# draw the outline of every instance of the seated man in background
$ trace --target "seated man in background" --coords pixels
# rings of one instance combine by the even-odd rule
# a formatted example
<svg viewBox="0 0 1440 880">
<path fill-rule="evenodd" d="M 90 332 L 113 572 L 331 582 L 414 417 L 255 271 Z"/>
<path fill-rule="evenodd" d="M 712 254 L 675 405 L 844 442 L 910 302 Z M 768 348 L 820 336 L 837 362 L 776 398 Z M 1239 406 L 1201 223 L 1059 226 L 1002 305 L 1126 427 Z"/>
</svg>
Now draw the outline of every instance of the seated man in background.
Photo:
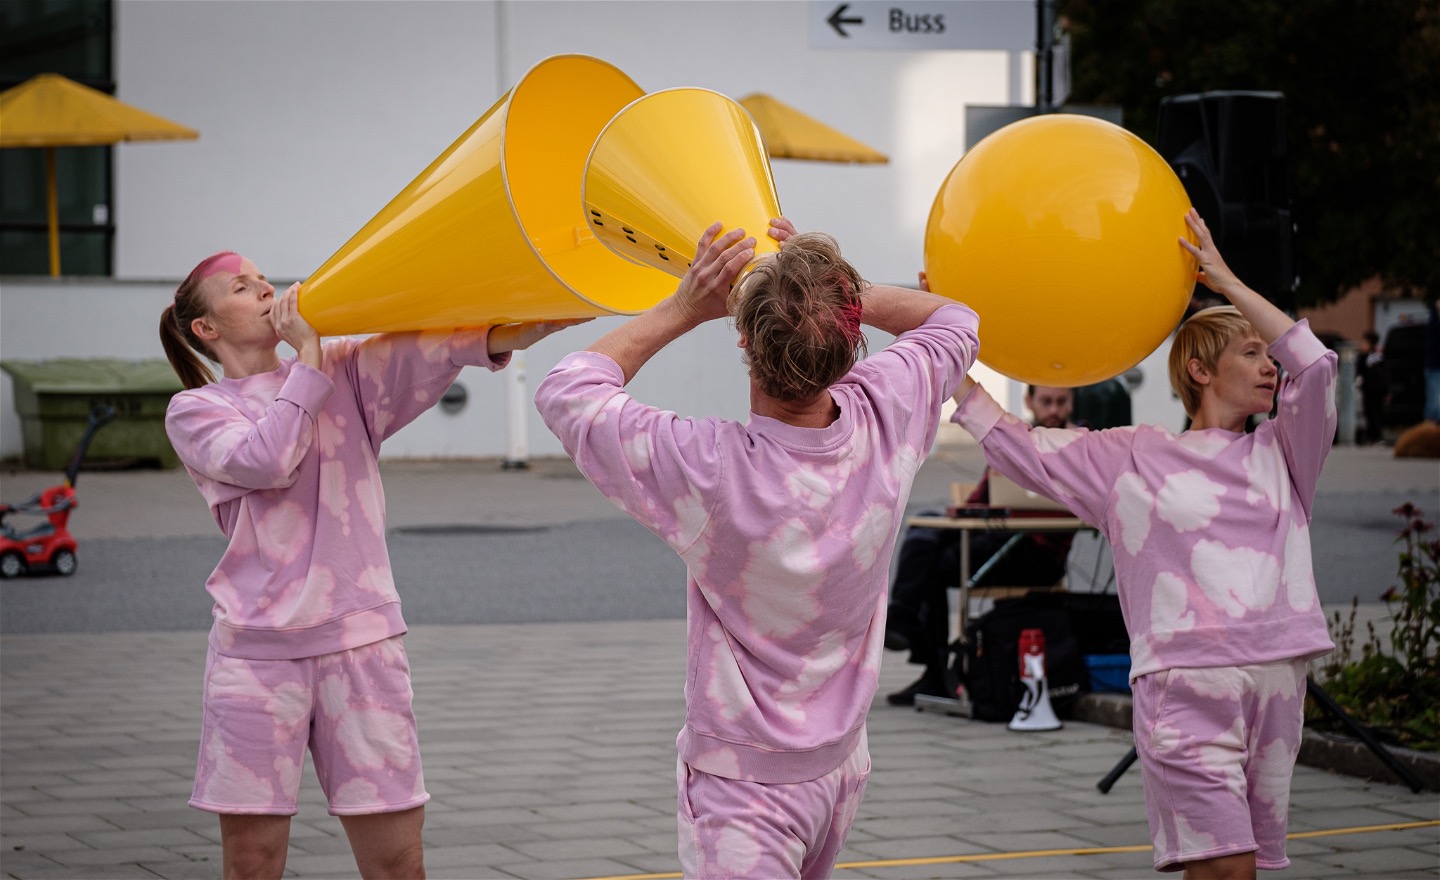
<svg viewBox="0 0 1440 880">
<path fill-rule="evenodd" d="M 950 620 L 947 587 L 959 585 L 960 531 L 909 526 L 901 544 L 886 625 L 885 645 L 891 650 L 910 650 L 909 662 L 926 667 L 920 678 L 905 689 L 886 696 L 891 705 L 914 705 L 916 695 L 956 697 L 946 686 Z M 1055 584 L 1064 576 L 1074 532 L 1029 532 L 987 571 L 978 586 L 1037 586 Z M 1069 428 L 1076 395 L 1071 388 L 1029 385 L 1023 401 L 1037 427 Z M 999 530 L 992 532 L 973 532 L 970 538 L 971 572 L 979 570 L 1014 534 Z M 989 467 L 964 503 L 989 505 Z M 925 511 L 924 515 L 943 515 L 942 511 Z"/>
</svg>

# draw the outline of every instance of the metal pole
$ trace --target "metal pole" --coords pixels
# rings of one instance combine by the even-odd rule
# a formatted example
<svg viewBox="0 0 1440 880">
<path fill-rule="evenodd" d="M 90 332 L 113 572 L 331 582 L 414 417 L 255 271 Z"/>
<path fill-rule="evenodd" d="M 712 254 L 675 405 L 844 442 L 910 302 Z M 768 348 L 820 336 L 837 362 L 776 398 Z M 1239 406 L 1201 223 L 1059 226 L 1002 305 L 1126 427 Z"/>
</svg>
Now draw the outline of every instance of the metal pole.
<svg viewBox="0 0 1440 880">
<path fill-rule="evenodd" d="M 1101 793 L 1108 793 L 1115 783 L 1138 758 L 1138 750 L 1133 746 L 1126 755 L 1097 783 L 1097 787 Z"/>
<path fill-rule="evenodd" d="M 1307 695 L 1318 703 L 1325 712 L 1338 721 L 1354 736 L 1360 740 L 1377 758 L 1409 787 L 1413 793 L 1418 793 L 1424 789 L 1424 783 L 1412 772 L 1395 758 L 1385 745 L 1379 742 L 1369 730 L 1341 707 L 1313 678 L 1307 677 Z"/>
<path fill-rule="evenodd" d="M 504 373 L 506 377 L 507 413 L 507 452 L 502 464 L 502 469 L 528 469 L 528 433 L 527 428 L 529 405 L 523 351 L 514 351 L 511 356 L 511 360 Z"/>
<path fill-rule="evenodd" d="M 1036 71 L 1037 80 L 1036 97 L 1037 112 L 1042 115 L 1054 112 L 1053 87 L 1054 0 L 1037 0 Z"/>
<path fill-rule="evenodd" d="M 49 241 L 49 272 L 52 277 L 58 277 L 60 273 L 60 260 L 58 214 L 58 197 L 56 156 L 54 147 L 45 147 L 45 153 L 47 184 L 47 221 Z"/>
<path fill-rule="evenodd" d="M 502 462 L 502 469 L 528 469 L 528 418 L 530 403 L 526 379 L 524 354 L 520 350 L 511 353 L 511 360 L 505 372 L 507 447 L 506 455 Z M 494 4 L 495 18 L 495 54 L 498 92 L 503 95 L 508 87 L 508 69 L 509 55 L 507 41 L 508 10 L 506 0 L 500 0 Z"/>
<path fill-rule="evenodd" d="M 1337 404 L 1338 417 L 1336 445 L 1343 446 L 1354 446 L 1356 441 L 1356 400 L 1355 387 L 1357 352 L 1354 346 L 1347 344 L 1338 349 L 1339 360 L 1337 394 Z"/>
</svg>

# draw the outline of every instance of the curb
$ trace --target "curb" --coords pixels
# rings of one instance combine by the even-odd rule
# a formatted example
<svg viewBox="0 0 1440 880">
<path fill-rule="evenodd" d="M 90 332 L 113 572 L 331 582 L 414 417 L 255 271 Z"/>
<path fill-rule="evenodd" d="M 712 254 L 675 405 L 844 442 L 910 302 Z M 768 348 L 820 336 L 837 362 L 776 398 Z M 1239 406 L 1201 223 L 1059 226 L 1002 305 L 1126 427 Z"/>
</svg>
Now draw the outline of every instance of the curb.
<svg viewBox="0 0 1440 880">
<path fill-rule="evenodd" d="M 1304 732 L 1297 762 L 1303 765 L 1363 779 L 1396 784 L 1405 784 L 1361 742 L 1351 738 L 1318 732 L 1307 728 Z M 1072 717 L 1076 720 L 1128 730 L 1132 729 L 1132 701 L 1128 695 L 1109 693 L 1090 693 L 1081 695 L 1074 706 Z M 1417 777 L 1430 791 L 1440 791 L 1440 755 L 1391 745 L 1388 750 L 1398 762 Z"/>
<path fill-rule="evenodd" d="M 1405 784 L 1396 774 L 1382 763 L 1367 746 L 1358 740 L 1308 729 L 1304 731 L 1298 762 L 1306 765 L 1329 770 L 1333 772 L 1379 782 Z M 1431 791 L 1440 791 L 1440 755 L 1396 746 L 1386 746 L 1389 753 Z"/>
</svg>

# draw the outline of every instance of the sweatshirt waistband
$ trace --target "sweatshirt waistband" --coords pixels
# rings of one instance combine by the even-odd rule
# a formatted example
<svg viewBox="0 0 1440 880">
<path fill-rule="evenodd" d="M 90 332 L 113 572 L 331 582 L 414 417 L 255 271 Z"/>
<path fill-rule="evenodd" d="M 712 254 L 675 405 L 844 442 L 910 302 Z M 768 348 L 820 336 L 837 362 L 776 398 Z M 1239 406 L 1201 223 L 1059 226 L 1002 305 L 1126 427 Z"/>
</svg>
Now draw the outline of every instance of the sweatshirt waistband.
<svg viewBox="0 0 1440 880">
<path fill-rule="evenodd" d="M 352 649 L 405 633 L 407 629 L 402 616 L 399 601 L 392 601 L 381 605 L 306 627 L 275 629 L 238 626 L 216 619 L 210 633 L 209 644 L 218 654 L 244 659 L 267 660 L 285 660 L 319 656 Z"/>
</svg>

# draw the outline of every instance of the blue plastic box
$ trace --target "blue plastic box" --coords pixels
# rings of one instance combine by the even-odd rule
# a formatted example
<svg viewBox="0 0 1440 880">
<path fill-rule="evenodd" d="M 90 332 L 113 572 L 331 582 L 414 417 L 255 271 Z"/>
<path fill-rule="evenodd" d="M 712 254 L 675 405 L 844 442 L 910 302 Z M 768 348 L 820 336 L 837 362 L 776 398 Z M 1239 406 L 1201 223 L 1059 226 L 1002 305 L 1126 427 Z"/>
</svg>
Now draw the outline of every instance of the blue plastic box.
<svg viewBox="0 0 1440 880">
<path fill-rule="evenodd" d="M 1084 655 L 1084 661 L 1089 675 L 1092 692 L 1132 693 L 1128 678 L 1131 666 L 1129 654 L 1107 654 L 1105 655 Z"/>
</svg>

